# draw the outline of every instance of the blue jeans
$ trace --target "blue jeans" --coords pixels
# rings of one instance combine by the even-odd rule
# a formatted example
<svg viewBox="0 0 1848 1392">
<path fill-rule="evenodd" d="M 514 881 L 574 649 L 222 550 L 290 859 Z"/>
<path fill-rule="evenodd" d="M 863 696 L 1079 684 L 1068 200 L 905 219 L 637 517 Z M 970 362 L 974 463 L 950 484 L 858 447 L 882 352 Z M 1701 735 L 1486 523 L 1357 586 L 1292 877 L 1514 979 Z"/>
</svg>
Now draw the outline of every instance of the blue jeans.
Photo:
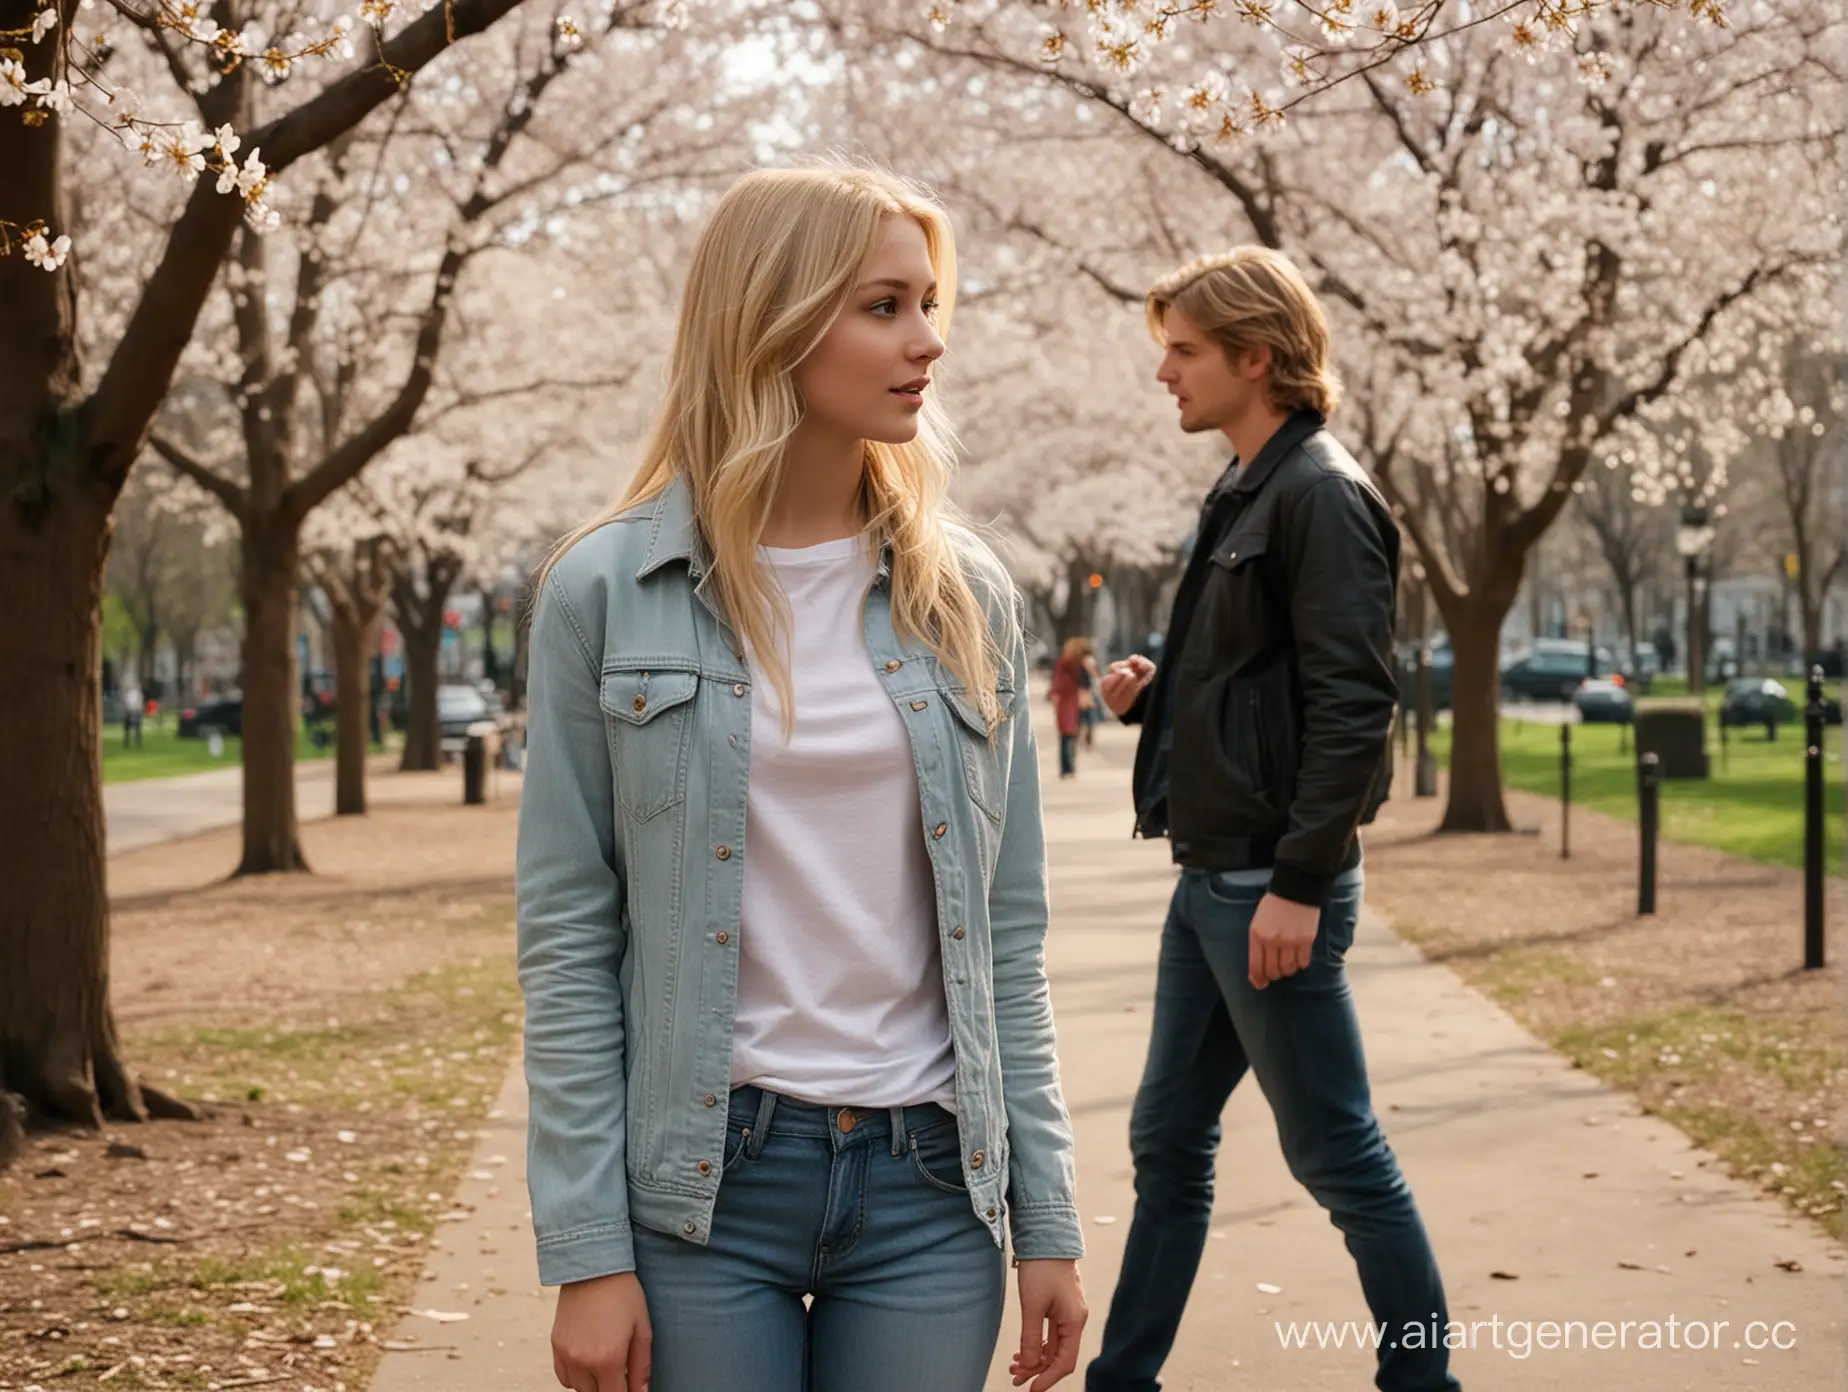
<svg viewBox="0 0 1848 1392">
<path fill-rule="evenodd" d="M 1159 1392 L 1158 1373 L 1172 1347 L 1208 1236 L 1222 1111 L 1239 1080 L 1251 1070 L 1272 1110 L 1288 1166 L 1343 1234 L 1375 1322 L 1384 1325 L 1376 1384 L 1384 1392 L 1437 1392 L 1460 1388 L 1443 1349 L 1389 1348 L 1395 1330 L 1448 1322 L 1440 1274 L 1416 1205 L 1373 1112 L 1360 1033 L 1344 969 L 1362 901 L 1363 876 L 1358 869 L 1339 879 L 1323 911 L 1310 967 L 1258 991 L 1248 980 L 1249 928 L 1265 886 L 1201 872 L 1183 872 L 1162 937 L 1150 1051 L 1130 1121 L 1137 1204 L 1099 1355 L 1087 1369 L 1086 1392 Z"/>
<path fill-rule="evenodd" d="M 957 1119 L 938 1105 L 864 1111 L 818 1106 L 746 1086 L 732 1093 L 722 1176 L 707 1247 L 637 1226 L 634 1233 L 637 1270 L 646 1298 L 654 1337 L 651 1392 L 711 1392 L 731 1388 L 770 1392 L 980 1392 L 994 1353 L 1004 1305 L 1004 1256 L 974 1212 L 963 1182 Z"/>
<path fill-rule="evenodd" d="M 1059 738 L 1059 770 L 1062 777 L 1074 775 L 1076 769 L 1076 756 L 1078 741 L 1077 735 L 1065 735 L 1061 734 Z"/>
</svg>

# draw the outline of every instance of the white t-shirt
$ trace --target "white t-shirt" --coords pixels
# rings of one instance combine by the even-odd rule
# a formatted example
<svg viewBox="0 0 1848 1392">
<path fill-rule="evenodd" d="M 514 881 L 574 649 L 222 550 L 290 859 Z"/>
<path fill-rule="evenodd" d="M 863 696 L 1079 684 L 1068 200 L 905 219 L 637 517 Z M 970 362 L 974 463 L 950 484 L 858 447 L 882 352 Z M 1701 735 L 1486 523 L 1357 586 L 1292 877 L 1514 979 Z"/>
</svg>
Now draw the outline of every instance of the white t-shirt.
<svg viewBox="0 0 1848 1392">
<path fill-rule="evenodd" d="M 789 654 L 796 713 L 793 735 L 786 744 L 775 686 L 753 661 L 752 728 L 732 1085 L 751 1084 L 817 1104 L 886 1107 L 934 1101 L 952 1107 L 955 1068 L 938 940 L 934 885 L 924 840 L 919 791 L 909 735 L 865 644 L 863 608 L 877 565 L 867 539 L 856 537 L 795 550 L 760 548 L 760 556 L 787 596 L 792 623 Z"/>
</svg>

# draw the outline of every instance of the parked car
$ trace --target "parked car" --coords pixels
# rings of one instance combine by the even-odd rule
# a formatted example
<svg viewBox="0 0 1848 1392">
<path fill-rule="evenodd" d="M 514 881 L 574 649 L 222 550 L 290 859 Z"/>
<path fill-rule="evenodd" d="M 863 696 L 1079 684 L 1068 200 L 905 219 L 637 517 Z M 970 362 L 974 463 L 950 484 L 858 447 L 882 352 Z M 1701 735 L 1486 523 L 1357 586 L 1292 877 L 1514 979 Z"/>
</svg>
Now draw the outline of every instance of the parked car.
<svg viewBox="0 0 1848 1392">
<path fill-rule="evenodd" d="M 437 698 L 441 747 L 446 752 L 457 752 L 465 747 L 468 727 L 481 722 L 492 723 L 504 731 L 508 724 L 497 694 L 492 698 L 476 686 L 459 684 L 447 684 L 438 687 Z"/>
<path fill-rule="evenodd" d="M 1799 719 L 1799 709 L 1782 683 L 1770 678 L 1748 678 L 1729 681 L 1723 696 L 1720 712 L 1720 724 L 1732 727 L 1762 725 L 1769 727 L 1793 723 Z"/>
<path fill-rule="evenodd" d="M 226 735 L 241 737 L 243 702 L 241 693 L 208 698 L 182 710 L 177 735 L 182 738 L 203 738 L 214 730 Z"/>
<path fill-rule="evenodd" d="M 1454 654 L 1447 642 L 1433 642 L 1431 657 L 1431 679 L 1433 711 L 1451 709 L 1454 666 Z M 1399 674 L 1401 703 L 1409 710 L 1416 709 L 1417 644 L 1406 643 L 1400 646 L 1400 667 Z"/>
<path fill-rule="evenodd" d="M 1608 673 L 1615 669 L 1609 649 L 1598 647 L 1594 655 L 1594 668 L 1588 668 L 1588 650 L 1585 642 L 1559 639 L 1541 639 L 1503 665 L 1500 673 L 1503 700 L 1554 701 L 1572 701 L 1581 683 L 1596 673 Z"/>
<path fill-rule="evenodd" d="M 1574 702 L 1584 723 L 1631 723 L 1634 712 L 1634 702 L 1627 687 L 1619 680 L 1583 680 L 1575 694 Z"/>
<path fill-rule="evenodd" d="M 1806 718 L 1805 701 L 1794 699 L 1784 684 L 1772 678 L 1746 678 L 1732 681 L 1726 687 L 1720 711 L 1720 722 L 1727 727 L 1799 724 Z M 1823 708 L 1825 725 L 1840 725 L 1844 717 L 1840 699 L 1824 696 Z"/>
</svg>

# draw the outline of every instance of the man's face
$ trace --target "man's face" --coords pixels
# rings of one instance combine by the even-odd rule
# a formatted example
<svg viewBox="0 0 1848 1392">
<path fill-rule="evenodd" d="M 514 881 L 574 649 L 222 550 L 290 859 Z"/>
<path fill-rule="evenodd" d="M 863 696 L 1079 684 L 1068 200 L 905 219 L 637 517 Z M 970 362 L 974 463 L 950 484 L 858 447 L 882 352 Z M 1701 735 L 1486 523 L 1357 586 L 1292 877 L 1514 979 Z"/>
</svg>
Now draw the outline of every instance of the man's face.
<svg viewBox="0 0 1848 1392">
<path fill-rule="evenodd" d="M 1189 434 L 1224 429 L 1245 417 L 1254 407 L 1262 408 L 1265 376 L 1268 370 L 1268 348 L 1246 348 L 1233 356 L 1194 325 L 1178 307 L 1169 307 L 1162 321 L 1167 343 L 1156 377 L 1177 401 L 1181 428 Z"/>
</svg>

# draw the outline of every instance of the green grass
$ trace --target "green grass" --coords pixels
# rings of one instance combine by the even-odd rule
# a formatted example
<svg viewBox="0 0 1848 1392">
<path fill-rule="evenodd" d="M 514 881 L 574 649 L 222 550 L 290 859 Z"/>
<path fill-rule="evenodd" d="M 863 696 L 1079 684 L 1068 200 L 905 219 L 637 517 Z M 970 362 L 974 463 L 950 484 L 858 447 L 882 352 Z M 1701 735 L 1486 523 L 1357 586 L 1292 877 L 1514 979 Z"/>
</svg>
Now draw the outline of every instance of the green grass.
<svg viewBox="0 0 1848 1392">
<path fill-rule="evenodd" d="M 1842 1203 L 1848 1188 L 1848 1162 L 1829 1136 L 1828 1117 L 1816 1114 L 1808 1100 L 1820 1095 L 1843 1066 L 1839 1052 L 1773 1018 L 1695 1006 L 1654 1017 L 1564 1029 L 1551 1042 L 1581 1066 L 1611 1084 L 1636 1093 L 1649 1108 L 1671 1119 L 1699 1145 L 1719 1155 L 1732 1172 L 1760 1183 L 1839 1238 L 1843 1230 Z M 1678 1105 L 1675 1081 L 1694 1086 L 1697 1095 L 1726 1101 Z M 1804 1112 L 1802 1128 L 1792 1125 L 1791 1111 Z"/>
<path fill-rule="evenodd" d="M 1763 863 L 1799 867 L 1803 856 L 1804 744 L 1802 724 L 1782 727 L 1776 743 L 1767 742 L 1761 729 L 1732 729 L 1722 753 L 1716 719 L 1709 720 L 1712 777 L 1705 781 L 1671 781 L 1661 791 L 1662 835 L 1669 839 L 1706 846 Z M 1638 816 L 1634 746 L 1623 726 L 1581 725 L 1572 728 L 1573 803 L 1633 821 Z M 1505 785 L 1557 799 L 1561 792 L 1559 727 L 1503 717 L 1499 734 Z M 1842 726 L 1826 728 L 1824 742 L 1825 852 L 1830 873 L 1843 873 L 1843 807 Z M 1440 763 L 1448 763 L 1451 730 L 1440 726 L 1432 742 Z"/>
<path fill-rule="evenodd" d="M 369 1020 L 324 1027 L 212 1027 L 165 1031 L 150 1036 L 145 1047 L 178 1075 L 175 1090 L 183 1098 L 211 1103 L 296 1103 L 349 1108 L 361 1102 L 404 1101 L 433 1110 L 449 1109 L 459 1095 L 481 1110 L 488 1106 L 500 1080 L 498 1061 L 506 1056 L 519 1025 L 520 996 L 510 957 L 498 955 L 491 959 L 451 965 L 413 977 L 384 996 L 378 1014 Z M 403 1022 L 421 1020 L 426 1028 L 413 1048 Z"/>
<path fill-rule="evenodd" d="M 105 726 L 102 741 L 103 779 L 105 784 L 184 775 L 241 765 L 241 738 L 226 736 L 221 757 L 213 759 L 206 738 L 180 739 L 177 733 L 177 713 L 163 729 L 144 726 L 142 747 L 125 747 L 121 724 Z M 299 730 L 295 758 L 300 761 L 333 757 L 332 726 L 328 726 L 329 741 L 325 749 L 317 748 L 306 728 Z"/>
<path fill-rule="evenodd" d="M 297 1307 L 334 1299 L 355 1309 L 367 1308 L 366 1296 L 378 1293 L 382 1282 L 377 1270 L 367 1267 L 346 1271 L 329 1281 L 324 1269 L 299 1247 L 291 1245 L 254 1259 L 232 1261 L 216 1257 L 203 1258 L 195 1264 L 189 1283 L 193 1289 L 203 1292 L 229 1287 L 264 1286 L 266 1298 Z"/>
</svg>

